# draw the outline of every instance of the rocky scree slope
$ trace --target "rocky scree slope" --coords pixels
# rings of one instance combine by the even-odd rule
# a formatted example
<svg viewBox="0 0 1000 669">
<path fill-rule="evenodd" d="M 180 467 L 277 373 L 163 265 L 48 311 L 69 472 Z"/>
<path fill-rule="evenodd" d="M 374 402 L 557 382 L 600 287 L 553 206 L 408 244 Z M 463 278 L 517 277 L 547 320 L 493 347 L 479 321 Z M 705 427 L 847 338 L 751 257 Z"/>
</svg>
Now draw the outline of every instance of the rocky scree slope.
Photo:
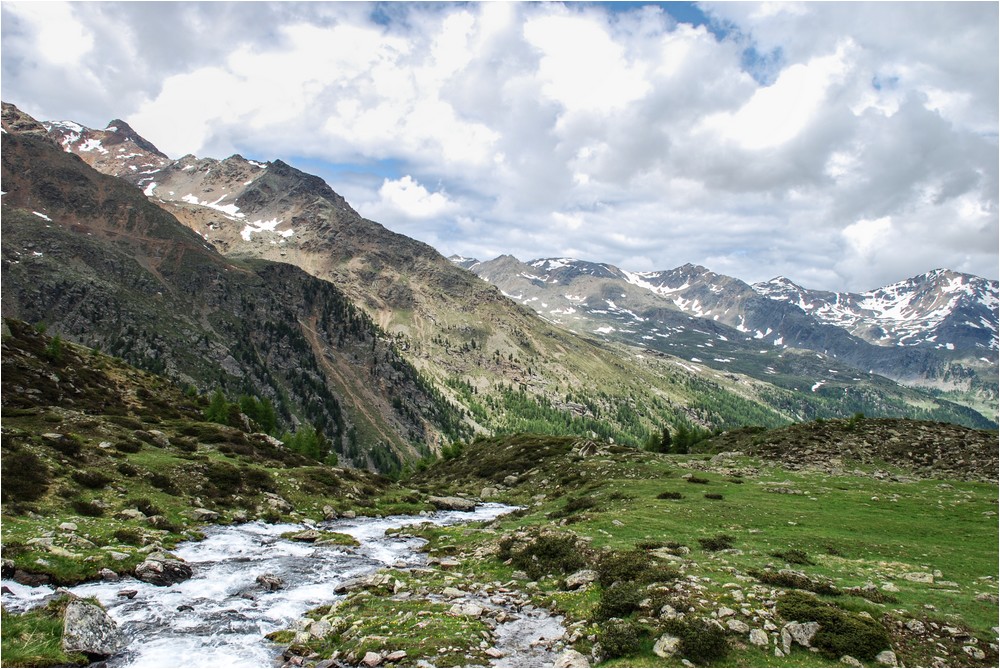
<svg viewBox="0 0 1000 669">
<path fill-rule="evenodd" d="M 30 322 L 43 321 L 66 338 L 99 347 L 147 369 L 163 373 L 207 391 L 219 386 L 232 397 L 245 393 L 272 400 L 285 428 L 307 421 L 323 431 L 337 451 L 354 464 L 389 470 L 418 454 L 418 446 L 457 436 L 460 417 L 399 354 L 393 341 L 335 287 L 288 265 L 261 261 L 233 263 L 124 181 L 100 174 L 44 137 L 16 133 L 11 125 L 3 137 L 3 314 Z"/>
</svg>

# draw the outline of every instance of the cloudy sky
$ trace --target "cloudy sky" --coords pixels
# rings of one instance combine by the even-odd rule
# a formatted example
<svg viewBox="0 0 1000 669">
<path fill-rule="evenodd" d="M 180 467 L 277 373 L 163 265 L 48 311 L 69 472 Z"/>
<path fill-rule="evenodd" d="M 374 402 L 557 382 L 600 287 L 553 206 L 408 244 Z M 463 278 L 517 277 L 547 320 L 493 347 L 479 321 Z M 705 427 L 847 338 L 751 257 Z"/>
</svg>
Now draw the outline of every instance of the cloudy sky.
<svg viewBox="0 0 1000 669">
<path fill-rule="evenodd" d="M 998 4 L 993 2 L 793 3 L 155 3 L 23 3 L 3 1 L 2 11 L 2 97 L 42 120 L 73 120 L 99 129 L 120 117 L 170 156 L 277 158 L 323 177 L 364 215 L 448 253 L 487 259 L 506 252 L 523 259 L 569 255 L 635 270 L 669 269 L 690 261 L 752 282 L 782 274 L 810 288 L 862 290 L 942 267 L 998 278 Z"/>
</svg>

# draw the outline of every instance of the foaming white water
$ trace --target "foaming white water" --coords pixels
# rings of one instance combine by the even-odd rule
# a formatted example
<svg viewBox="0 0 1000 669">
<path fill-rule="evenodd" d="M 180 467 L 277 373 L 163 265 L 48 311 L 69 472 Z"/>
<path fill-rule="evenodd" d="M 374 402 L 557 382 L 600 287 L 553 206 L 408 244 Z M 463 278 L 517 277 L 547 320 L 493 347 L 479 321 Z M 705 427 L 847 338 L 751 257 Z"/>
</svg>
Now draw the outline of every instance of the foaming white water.
<svg viewBox="0 0 1000 669">
<path fill-rule="evenodd" d="M 501 504 L 482 504 L 472 513 L 441 512 L 425 516 L 344 519 L 321 524 L 323 528 L 352 535 L 362 544 L 358 547 L 318 546 L 281 539 L 282 533 L 303 528 L 292 524 L 269 525 L 257 522 L 234 526 L 207 526 L 204 541 L 180 544 L 174 552 L 193 566 L 193 578 L 173 586 L 158 587 L 128 577 L 116 583 L 96 582 L 69 588 L 77 596 L 98 598 L 119 625 L 129 642 L 125 650 L 109 660 L 108 666 L 157 667 L 263 667 L 273 665 L 280 649 L 262 637 L 292 624 L 308 610 L 340 599 L 332 590 L 344 580 L 376 571 L 387 564 L 413 566 L 423 564 L 420 539 L 384 536 L 387 529 L 428 522 L 438 525 L 490 520 L 515 509 Z M 54 592 L 47 587 L 32 588 L 4 580 L 13 594 L 3 594 L 3 606 L 12 611 L 25 610 L 41 603 Z M 257 575 L 273 573 L 286 583 L 282 590 L 269 592 L 256 583 Z M 117 596 L 121 590 L 137 590 L 133 599 Z"/>
</svg>

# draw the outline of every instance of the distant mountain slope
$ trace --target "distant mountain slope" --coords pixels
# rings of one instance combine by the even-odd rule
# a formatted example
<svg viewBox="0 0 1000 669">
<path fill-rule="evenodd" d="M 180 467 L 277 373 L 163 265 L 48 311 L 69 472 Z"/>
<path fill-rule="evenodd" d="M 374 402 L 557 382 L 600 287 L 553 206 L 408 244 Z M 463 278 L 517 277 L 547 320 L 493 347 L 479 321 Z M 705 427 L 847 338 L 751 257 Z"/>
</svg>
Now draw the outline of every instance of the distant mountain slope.
<svg viewBox="0 0 1000 669">
<path fill-rule="evenodd" d="M 935 415 L 945 420 L 979 421 L 960 408 L 886 384 L 875 391 L 868 387 L 848 401 L 833 398 L 840 388 L 831 386 L 829 398 L 801 401 L 806 388 L 774 383 L 762 373 L 752 379 L 672 357 L 673 351 L 620 348 L 619 342 L 646 348 L 644 341 L 582 338 L 546 322 L 420 242 L 392 232 L 364 218 L 322 180 L 279 161 L 259 162 L 233 156 L 222 161 L 186 156 L 146 175 L 108 165 L 165 209 L 231 259 L 264 258 L 296 265 L 317 277 L 334 283 L 390 333 L 402 354 L 465 411 L 467 424 L 488 431 L 530 430 L 597 435 L 637 444 L 664 425 L 688 422 L 710 426 L 731 426 L 750 422 L 774 424 L 816 415 L 834 415 L 861 410 L 876 414 Z M 681 320 L 688 317 L 660 302 L 654 306 Z M 656 300 L 649 292 L 632 287 L 633 293 Z M 77 142 L 63 148 L 78 153 Z"/>
<path fill-rule="evenodd" d="M 985 353 L 998 350 L 997 310 L 1000 303 L 1000 289 L 997 282 L 966 274 L 939 269 L 885 287 L 858 294 L 807 290 L 782 277 L 753 285 L 754 290 L 768 298 L 793 304 L 821 321 L 838 326 L 863 339 L 882 346 L 909 346 L 953 350 L 980 350 Z"/>
<path fill-rule="evenodd" d="M 954 396 L 996 421 L 995 353 L 944 348 L 935 350 L 877 346 L 833 324 L 826 323 L 787 301 L 769 299 L 739 280 L 691 264 L 663 272 L 632 273 L 610 265 L 565 258 L 541 259 L 524 264 L 509 255 L 488 261 L 462 260 L 471 271 L 500 287 L 504 294 L 535 310 L 546 319 L 580 333 L 642 345 L 721 370 L 743 374 L 795 390 L 815 393 L 835 380 L 871 384 L 873 373 L 913 385 L 932 385 L 955 392 Z M 814 351 L 817 355 L 800 356 L 793 351 Z"/>
<path fill-rule="evenodd" d="M 259 261 L 235 263 L 221 256 L 201 238 L 124 181 L 101 174 L 40 135 L 18 133 L 5 106 L 3 144 L 3 315 L 48 324 L 53 332 L 119 356 L 132 363 L 208 390 L 221 386 L 233 397 L 243 392 L 272 399 L 286 427 L 306 420 L 323 430 L 338 452 L 355 464 L 391 469 L 423 448 L 459 434 L 460 417 L 398 353 L 393 342 L 332 285 L 289 265 Z"/>
</svg>

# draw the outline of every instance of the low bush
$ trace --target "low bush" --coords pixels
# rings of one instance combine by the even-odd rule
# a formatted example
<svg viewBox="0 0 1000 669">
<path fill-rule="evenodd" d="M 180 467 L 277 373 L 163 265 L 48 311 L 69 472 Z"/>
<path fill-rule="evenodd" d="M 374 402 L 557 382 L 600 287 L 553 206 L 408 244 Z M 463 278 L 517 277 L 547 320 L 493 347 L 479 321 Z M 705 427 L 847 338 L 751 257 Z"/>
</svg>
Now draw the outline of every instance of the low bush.
<svg viewBox="0 0 1000 669">
<path fill-rule="evenodd" d="M 598 574 L 598 581 L 602 587 L 607 588 L 618 582 L 629 582 L 642 585 L 657 582 L 663 582 L 675 580 L 680 574 L 672 567 L 657 563 L 649 554 L 642 550 L 633 550 L 629 551 L 614 551 L 604 554 L 599 561 L 596 570 Z"/>
<path fill-rule="evenodd" d="M 637 652 L 642 641 L 648 632 L 636 622 L 628 620 L 612 619 L 600 626 L 597 636 L 597 640 L 601 646 L 603 659 L 608 660 L 623 657 Z"/>
<path fill-rule="evenodd" d="M 596 500 L 590 497 L 583 496 L 568 500 L 563 509 L 553 513 L 553 517 L 568 517 L 579 513 L 583 511 L 596 508 L 598 505 Z"/>
<path fill-rule="evenodd" d="M 122 528 L 114 531 L 114 536 L 120 543 L 136 546 L 142 546 L 144 536 L 142 532 L 133 528 Z"/>
<path fill-rule="evenodd" d="M 129 439 L 115 443 L 114 448 L 123 453 L 138 453 L 142 448 L 142 443 L 135 439 Z"/>
<path fill-rule="evenodd" d="M 4 503 L 11 502 L 30 502 L 38 500 L 44 496 L 51 482 L 49 469 L 36 455 L 25 450 L 14 452 L 4 452 L 0 472 L 3 482 L 0 492 L 0 497 Z"/>
<path fill-rule="evenodd" d="M 788 563 L 802 565 L 813 565 L 816 563 L 811 560 L 806 552 L 799 549 L 787 549 L 789 550 L 774 552 L 770 554 L 773 557 L 781 559 Z"/>
<path fill-rule="evenodd" d="M 80 516 L 95 517 L 100 517 L 104 515 L 104 507 L 95 503 L 83 500 L 75 500 L 70 503 L 72 507 Z"/>
<path fill-rule="evenodd" d="M 521 547 L 516 546 L 513 540 L 500 542 L 501 559 L 511 559 L 513 567 L 525 571 L 532 580 L 537 580 L 549 574 L 570 574 L 586 566 L 586 557 L 577 545 L 576 537 L 572 535 L 550 534 L 540 534 Z M 509 558 L 502 558 L 505 553 Z"/>
<path fill-rule="evenodd" d="M 154 505 L 150 499 L 146 498 L 133 498 L 128 501 L 128 504 L 141 512 L 146 516 L 149 517 L 163 514 L 163 511 L 158 507 Z"/>
<path fill-rule="evenodd" d="M 719 534 L 714 537 L 706 538 L 699 538 L 698 541 L 704 551 L 714 552 L 733 548 L 734 537 L 723 534 Z"/>
<path fill-rule="evenodd" d="M 117 465 L 117 469 L 123 476 L 130 477 L 134 477 L 140 475 L 140 470 L 134 466 L 126 462 L 122 462 Z"/>
<path fill-rule="evenodd" d="M 609 587 L 602 589 L 600 601 L 594 614 L 598 620 L 607 620 L 613 618 L 624 618 L 640 608 L 640 603 L 644 598 L 644 590 L 634 582 L 622 581 L 617 581 Z"/>
<path fill-rule="evenodd" d="M 94 489 L 102 489 L 114 479 L 99 471 L 85 470 L 80 470 L 72 473 L 71 478 L 77 483 L 85 488 Z"/>
<path fill-rule="evenodd" d="M 149 476 L 150 484 L 162 491 L 169 494 L 179 494 L 180 492 L 172 478 L 161 473 L 154 473 Z"/>
<path fill-rule="evenodd" d="M 707 499 L 717 500 L 721 500 L 723 499 L 723 495 L 718 493 L 707 493 L 703 496 Z"/>
<path fill-rule="evenodd" d="M 783 596 L 778 600 L 777 609 L 780 615 L 787 621 L 815 621 L 821 625 L 813 640 L 813 645 L 829 657 L 836 659 L 848 654 L 863 661 L 872 661 L 879 652 L 890 648 L 890 636 L 882 624 L 876 620 L 846 611 L 832 604 L 828 604 L 804 593 L 792 592 Z"/>
<path fill-rule="evenodd" d="M 683 495 L 681 493 L 673 491 L 666 491 L 657 495 L 657 499 L 666 500 L 675 500 L 682 499 Z"/>
<path fill-rule="evenodd" d="M 700 484 L 709 484 L 710 480 L 696 476 L 692 476 L 687 479 L 687 483 Z"/>
<path fill-rule="evenodd" d="M 790 570 L 771 571 L 749 570 L 749 574 L 761 582 L 778 587 L 805 590 L 819 594 L 834 596 L 842 594 L 840 590 L 830 581 L 813 579 L 804 574 Z"/>
<path fill-rule="evenodd" d="M 681 656 L 700 666 L 718 666 L 721 660 L 728 654 L 729 648 L 724 631 L 712 624 L 699 620 L 672 620 L 666 622 L 664 629 L 681 640 L 680 647 Z"/>
</svg>

